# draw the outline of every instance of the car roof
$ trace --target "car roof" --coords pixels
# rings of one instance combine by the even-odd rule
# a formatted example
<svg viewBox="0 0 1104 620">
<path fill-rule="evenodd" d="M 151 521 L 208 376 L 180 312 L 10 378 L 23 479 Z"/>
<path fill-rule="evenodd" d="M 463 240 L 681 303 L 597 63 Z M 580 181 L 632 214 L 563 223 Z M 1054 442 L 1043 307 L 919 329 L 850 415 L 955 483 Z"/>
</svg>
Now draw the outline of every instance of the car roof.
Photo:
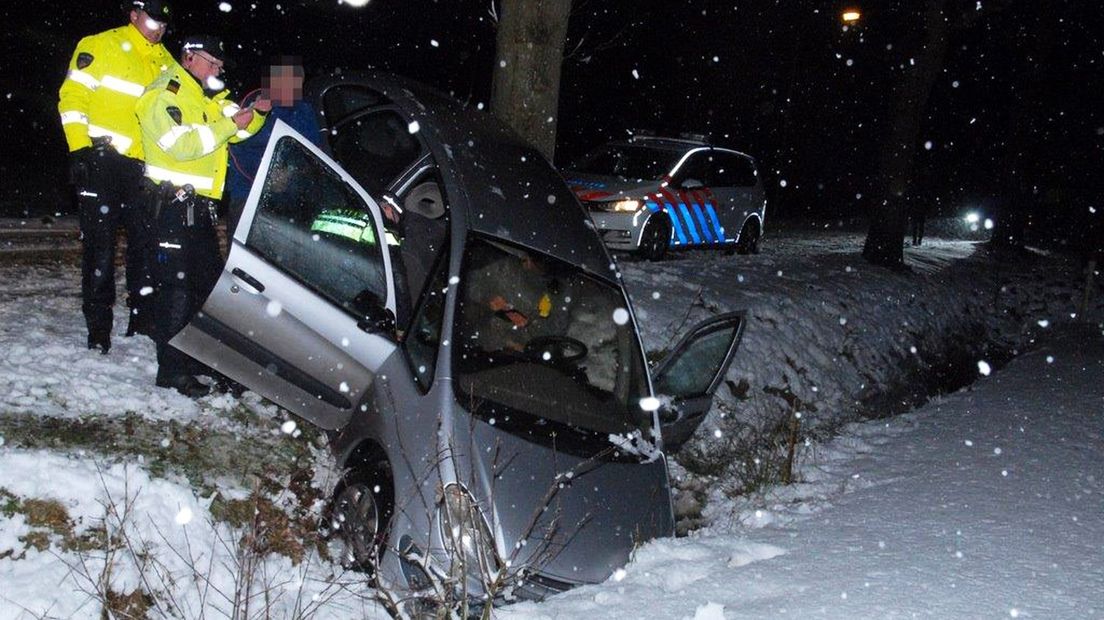
<svg viewBox="0 0 1104 620">
<path fill-rule="evenodd" d="M 417 131 L 421 133 L 439 166 L 454 221 L 460 221 L 469 231 L 502 239 L 545 253 L 577 265 L 599 277 L 616 282 L 610 256 L 595 231 L 591 219 L 567 186 L 562 177 L 545 157 L 507 128 L 487 111 L 480 111 L 427 86 L 397 76 L 372 72 L 355 72 L 331 76 L 316 81 L 309 91 L 320 94 L 336 84 L 355 84 L 370 88 L 384 95 L 418 124 Z"/>
</svg>

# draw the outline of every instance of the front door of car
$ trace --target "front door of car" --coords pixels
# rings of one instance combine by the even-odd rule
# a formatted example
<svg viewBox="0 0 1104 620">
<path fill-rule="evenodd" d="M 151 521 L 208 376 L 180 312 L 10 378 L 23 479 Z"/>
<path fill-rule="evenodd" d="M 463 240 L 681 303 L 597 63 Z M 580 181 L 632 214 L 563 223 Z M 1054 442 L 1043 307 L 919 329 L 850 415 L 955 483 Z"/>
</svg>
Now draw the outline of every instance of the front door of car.
<svg viewBox="0 0 1104 620">
<path fill-rule="evenodd" d="M 758 210 L 761 201 L 756 190 L 756 172 L 751 159 L 737 153 L 718 149 L 714 151 L 717 181 L 714 189 L 720 208 L 727 239 L 736 239 L 740 233 L 747 217 Z"/>
<path fill-rule="evenodd" d="M 740 311 L 721 315 L 700 323 L 681 341 L 667 358 L 663 360 L 653 373 L 653 391 L 665 403 L 660 412 L 664 451 L 675 452 L 693 433 L 701 423 L 712 406 L 714 393 L 726 374 L 741 339 L 745 321 L 745 313 Z"/>
<path fill-rule="evenodd" d="M 676 176 L 675 183 L 678 199 L 679 222 L 689 243 L 695 245 L 713 245 L 722 243 L 724 238 L 723 228 L 724 222 L 718 210 L 719 204 L 713 189 L 714 179 L 714 165 L 710 149 L 702 148 L 692 153 Z"/>
<path fill-rule="evenodd" d="M 231 243 L 223 273 L 195 319 L 172 340 L 171 344 L 292 412 L 326 429 L 338 429 L 348 420 L 379 367 L 396 349 L 393 331 L 395 296 L 390 257 L 385 242 L 383 223 L 378 205 L 350 176 L 309 141 L 282 122 L 276 124 Z"/>
</svg>

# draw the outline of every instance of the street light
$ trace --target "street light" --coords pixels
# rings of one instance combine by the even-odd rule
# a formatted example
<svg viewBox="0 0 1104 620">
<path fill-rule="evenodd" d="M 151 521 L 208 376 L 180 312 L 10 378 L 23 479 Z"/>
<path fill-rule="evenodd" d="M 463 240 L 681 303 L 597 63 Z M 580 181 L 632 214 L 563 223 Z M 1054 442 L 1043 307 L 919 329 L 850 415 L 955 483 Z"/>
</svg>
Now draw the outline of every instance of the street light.
<svg viewBox="0 0 1104 620">
<path fill-rule="evenodd" d="M 862 15 L 859 9 L 855 8 L 844 9 L 841 15 L 841 20 L 848 25 L 854 25 L 861 19 Z"/>
</svg>

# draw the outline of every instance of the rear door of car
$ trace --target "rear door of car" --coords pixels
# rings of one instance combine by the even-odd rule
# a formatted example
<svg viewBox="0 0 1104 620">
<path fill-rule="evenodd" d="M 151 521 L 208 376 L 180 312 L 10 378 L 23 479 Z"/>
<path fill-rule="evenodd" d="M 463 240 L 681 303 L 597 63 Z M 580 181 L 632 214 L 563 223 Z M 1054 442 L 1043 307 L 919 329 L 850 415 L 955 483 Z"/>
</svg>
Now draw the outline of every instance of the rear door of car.
<svg viewBox="0 0 1104 620">
<path fill-rule="evenodd" d="M 748 157 L 733 151 L 722 149 L 714 149 L 715 180 L 714 191 L 721 208 L 726 234 L 729 239 L 736 239 L 740 232 L 748 216 L 759 211 L 762 205 L 762 195 L 759 186 L 754 162 Z"/>
<path fill-rule="evenodd" d="M 745 324 L 746 312 L 738 311 L 717 316 L 695 326 L 653 372 L 653 391 L 664 404 L 660 411 L 660 417 L 664 450 L 670 452 L 677 450 L 693 434 L 711 408 L 715 391 L 723 380 L 738 348 Z"/>
<path fill-rule="evenodd" d="M 397 347 L 387 319 L 395 313 L 395 287 L 380 207 L 355 180 L 322 151 L 282 122 L 277 121 L 230 247 L 223 273 L 195 319 L 172 340 L 171 344 L 267 398 L 327 430 L 344 426 L 380 367 Z"/>
</svg>

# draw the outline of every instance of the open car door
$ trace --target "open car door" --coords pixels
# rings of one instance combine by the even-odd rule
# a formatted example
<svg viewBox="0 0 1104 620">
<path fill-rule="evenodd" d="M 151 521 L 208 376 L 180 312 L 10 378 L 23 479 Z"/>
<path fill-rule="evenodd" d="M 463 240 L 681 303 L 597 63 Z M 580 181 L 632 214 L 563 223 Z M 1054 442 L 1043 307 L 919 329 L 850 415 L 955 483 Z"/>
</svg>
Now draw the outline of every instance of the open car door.
<svg viewBox="0 0 1104 620">
<path fill-rule="evenodd" d="M 384 360 L 396 350 L 394 335 L 395 288 L 381 214 L 375 201 L 330 158 L 284 123 L 277 120 L 236 230 L 232 231 L 228 259 L 219 280 L 196 317 L 169 344 L 322 428 L 334 430 L 346 423 Z"/>
<path fill-rule="evenodd" d="M 660 364 L 653 373 L 653 386 L 656 396 L 667 403 L 659 410 L 664 450 L 673 453 L 686 442 L 704 419 L 711 407 L 715 391 L 725 376 L 741 339 L 745 323 L 746 312 L 739 311 L 721 315 L 705 321 L 694 327 L 691 331 Z"/>
</svg>

